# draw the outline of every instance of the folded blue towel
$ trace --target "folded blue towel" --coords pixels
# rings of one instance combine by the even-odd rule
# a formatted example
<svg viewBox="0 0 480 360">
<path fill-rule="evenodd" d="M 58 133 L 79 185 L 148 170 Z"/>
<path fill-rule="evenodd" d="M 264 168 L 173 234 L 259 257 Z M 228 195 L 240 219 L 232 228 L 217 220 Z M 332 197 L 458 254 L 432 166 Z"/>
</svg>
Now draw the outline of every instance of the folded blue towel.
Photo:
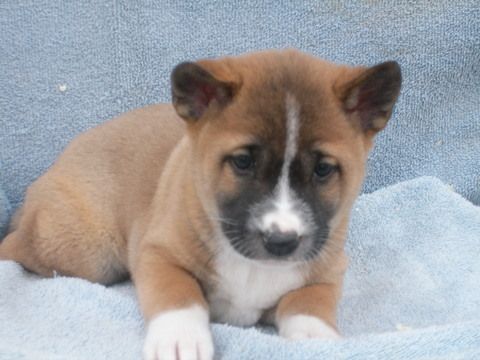
<svg viewBox="0 0 480 360">
<path fill-rule="evenodd" d="M 364 189 L 369 192 L 395 182 L 427 174 L 437 176 L 474 203 L 480 204 L 480 1 L 470 0 L 424 2 L 279 1 L 201 1 L 111 0 L 79 2 L 30 1 L 0 3 L 0 185 L 0 234 L 5 231 L 8 214 L 21 203 L 25 188 L 52 163 L 66 144 L 80 132 L 123 111 L 159 101 L 169 101 L 169 71 L 177 62 L 201 57 L 236 54 L 257 49 L 295 47 L 328 59 L 353 64 L 371 64 L 393 58 L 401 63 L 405 83 L 391 123 L 379 136 Z M 371 359 L 480 359 L 480 274 L 478 262 L 480 230 L 479 209 L 452 192 L 449 187 L 430 177 L 397 185 L 362 197 L 354 209 L 348 250 L 352 257 L 339 316 L 340 328 L 349 338 L 338 343 L 314 341 L 290 343 L 255 329 L 241 329 L 220 325 L 213 326 L 218 354 L 227 359 L 308 359 L 331 358 Z M 41 280 L 9 262 L 0 262 L 0 359 L 138 359 L 145 330 L 130 283 L 107 288 L 76 279 L 61 278 Z"/>
<path fill-rule="evenodd" d="M 365 189 L 369 192 L 390 184 L 424 175 L 437 176 L 475 203 L 480 204 L 480 0 L 392 1 L 340 1 L 294 0 L 228 1 L 126 0 L 76 1 L 26 0 L 0 1 L 0 179 L 14 208 L 21 202 L 26 187 L 50 165 L 69 141 L 80 132 L 121 112 L 152 103 L 170 100 L 169 73 L 178 62 L 205 57 L 237 54 L 258 49 L 295 47 L 334 61 L 369 65 L 389 59 L 400 61 L 404 79 L 402 93 L 392 121 L 379 138 L 372 159 Z"/>
<path fill-rule="evenodd" d="M 9 218 L 10 212 L 10 204 L 5 193 L 1 187 L 0 188 L 0 240 L 4 236 L 8 227 Z"/>
<path fill-rule="evenodd" d="M 361 196 L 354 207 L 347 248 L 351 260 L 344 287 L 344 296 L 339 313 L 339 327 L 347 337 L 339 342 L 315 340 L 292 342 L 272 335 L 268 329 L 244 329 L 218 324 L 212 325 L 218 358 L 227 359 L 388 359 L 449 359 L 480 359 L 480 285 L 480 208 L 473 205 L 435 178 L 424 177 Z M 140 359 L 144 333 L 144 326 L 133 288 L 129 282 L 108 288 L 79 279 L 65 278 L 42 279 L 25 272 L 16 263 L 3 261 L 0 268 L 0 359 Z"/>
</svg>

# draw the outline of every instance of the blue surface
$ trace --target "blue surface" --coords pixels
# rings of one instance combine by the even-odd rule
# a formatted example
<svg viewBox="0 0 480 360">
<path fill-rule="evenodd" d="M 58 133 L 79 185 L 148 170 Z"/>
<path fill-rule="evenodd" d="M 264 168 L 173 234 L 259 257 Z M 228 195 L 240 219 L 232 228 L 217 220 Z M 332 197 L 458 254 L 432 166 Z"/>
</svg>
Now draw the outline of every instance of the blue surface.
<svg viewBox="0 0 480 360">
<path fill-rule="evenodd" d="M 371 65 L 391 58 L 402 65 L 404 86 L 391 123 L 379 137 L 371 158 L 365 190 L 369 192 L 399 181 L 425 175 L 434 175 L 476 204 L 480 202 L 480 3 L 476 0 L 417 2 L 258 1 L 222 1 L 134 1 L 124 0 L 72 2 L 39 0 L 0 2 L 0 189 L 0 227 L 1 233 L 10 210 L 20 205 L 26 187 L 52 163 L 59 153 L 76 134 L 124 111 L 151 103 L 169 101 L 169 72 L 176 63 L 189 59 L 236 54 L 257 49 L 295 47 L 337 62 Z M 250 328 L 246 330 L 218 325 L 213 326 L 218 353 L 226 359 L 316 359 L 320 358 L 385 359 L 480 359 L 480 275 L 479 262 L 480 210 L 452 192 L 449 187 L 430 177 L 400 184 L 361 198 L 355 209 L 348 249 L 353 259 L 345 282 L 345 295 L 340 312 L 340 327 L 349 338 L 337 344 L 315 341 L 293 344 Z M 39 280 L 12 263 L 1 262 L 0 275 L 0 359 L 138 358 L 143 339 L 143 325 L 130 283 L 108 289 L 76 279 Z M 399 326 L 413 330 L 396 331 Z"/>
<path fill-rule="evenodd" d="M 10 214 L 10 204 L 4 192 L 0 186 L 0 239 L 4 236 L 6 231 L 8 227 L 9 218 Z"/>
<path fill-rule="evenodd" d="M 477 257 L 480 252 L 480 208 L 471 204 L 435 178 L 425 177 L 389 187 L 361 197 L 355 205 L 347 249 L 351 259 L 344 287 L 344 295 L 339 313 L 339 328 L 347 338 L 339 342 L 312 340 L 292 342 L 253 328 L 245 329 L 224 325 L 213 324 L 215 346 L 219 359 L 280 359 L 385 359 L 394 360 L 417 359 L 453 360 L 458 359 L 480 359 L 480 264 Z M 0 359 L 139 359 L 143 343 L 144 327 L 131 282 L 108 288 L 79 279 L 69 278 L 41 279 L 24 271 L 16 263 L 3 261 L 0 268 Z"/>
<path fill-rule="evenodd" d="M 391 124 L 379 137 L 376 149 L 371 157 L 370 170 L 365 189 L 369 191 L 403 180 L 423 175 L 435 175 L 475 203 L 480 203 L 480 5 L 476 0 L 421 2 L 276 1 L 135 1 L 123 0 L 71 2 L 63 0 L 0 1 L 0 180 L 14 208 L 20 203 L 26 187 L 49 166 L 65 146 L 76 134 L 121 112 L 151 103 L 170 101 L 169 74 L 174 64 L 189 59 L 240 53 L 257 49 L 295 47 L 334 61 L 369 65 L 389 59 L 399 60 L 403 70 L 404 87 Z"/>
</svg>

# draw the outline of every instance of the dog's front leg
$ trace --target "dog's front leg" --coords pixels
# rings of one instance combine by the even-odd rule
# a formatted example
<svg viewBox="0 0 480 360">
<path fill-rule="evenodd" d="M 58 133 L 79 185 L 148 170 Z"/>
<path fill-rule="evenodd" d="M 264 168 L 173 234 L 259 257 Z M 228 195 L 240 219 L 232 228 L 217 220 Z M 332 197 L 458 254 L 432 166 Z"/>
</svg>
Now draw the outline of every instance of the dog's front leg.
<svg viewBox="0 0 480 360">
<path fill-rule="evenodd" d="M 315 284 L 292 291 L 286 294 L 280 301 L 277 307 L 275 315 L 275 322 L 280 335 L 287 338 L 292 339 L 320 338 L 327 339 L 336 339 L 340 337 L 336 329 L 336 310 L 338 295 L 337 286 L 333 284 Z"/>
<path fill-rule="evenodd" d="M 209 326 L 209 318 L 208 307 L 199 284 L 195 278 L 187 271 L 165 257 L 160 249 L 151 247 L 142 251 L 133 272 L 133 276 L 142 310 L 148 323 L 147 335 L 144 346 L 144 357 L 148 360 L 192 360 L 196 359 L 209 360 L 213 359 L 213 344 Z"/>
</svg>

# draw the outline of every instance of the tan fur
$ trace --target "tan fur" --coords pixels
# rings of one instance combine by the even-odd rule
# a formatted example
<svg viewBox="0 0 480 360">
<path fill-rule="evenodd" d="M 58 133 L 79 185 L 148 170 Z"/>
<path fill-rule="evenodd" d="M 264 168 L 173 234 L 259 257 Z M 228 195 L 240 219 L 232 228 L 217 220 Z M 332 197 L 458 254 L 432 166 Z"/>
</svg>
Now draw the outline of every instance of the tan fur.
<svg viewBox="0 0 480 360">
<path fill-rule="evenodd" d="M 366 157 L 372 143 L 372 134 L 364 134 L 351 124 L 343 112 L 337 90 L 364 70 L 335 65 L 292 50 L 283 52 L 266 52 L 215 61 L 206 60 L 198 63 L 222 81 L 230 82 L 242 90 L 232 104 L 221 110 L 214 102 L 203 118 L 196 122 L 188 121 L 187 128 L 170 105 L 156 105 L 133 111 L 85 133 L 74 140 L 48 172 L 31 185 L 11 231 L 0 247 L 0 256 L 20 262 L 28 269 L 45 276 L 51 276 L 55 273 L 82 277 L 95 282 L 111 284 L 130 274 L 137 288 L 140 304 L 147 319 L 162 311 L 198 304 L 206 308 L 205 293 L 215 288 L 217 279 L 214 260 L 218 250 L 218 214 L 214 200 L 217 193 L 236 193 L 237 181 L 230 167 L 219 165 L 219 157 L 236 152 L 254 136 L 268 139 L 273 133 L 278 142 L 275 146 L 281 151 L 285 135 L 282 113 L 266 122 L 261 116 L 263 109 L 284 109 L 280 102 L 285 98 L 274 95 L 281 90 L 273 85 L 288 72 L 296 85 L 291 91 L 302 100 L 304 118 L 299 136 L 300 147 L 312 143 L 334 162 L 342 165 L 343 173 L 322 190 L 322 195 L 339 208 L 332 222 L 332 235 L 318 259 L 303 265 L 304 287 L 286 294 L 274 309 L 264 309 L 277 319 L 293 313 L 302 313 L 320 317 L 335 327 L 336 304 L 340 296 L 346 260 L 343 250 L 350 209 L 362 183 Z M 185 115 L 189 112 L 183 107 L 177 111 Z M 317 114 L 323 122 L 315 121 Z"/>
<path fill-rule="evenodd" d="M 291 292 L 285 295 L 279 302 L 275 316 L 277 324 L 282 317 L 298 314 L 308 315 L 317 317 L 323 320 L 336 329 L 336 308 L 341 292 L 341 281 L 333 283 L 323 283 L 307 286 Z"/>
</svg>

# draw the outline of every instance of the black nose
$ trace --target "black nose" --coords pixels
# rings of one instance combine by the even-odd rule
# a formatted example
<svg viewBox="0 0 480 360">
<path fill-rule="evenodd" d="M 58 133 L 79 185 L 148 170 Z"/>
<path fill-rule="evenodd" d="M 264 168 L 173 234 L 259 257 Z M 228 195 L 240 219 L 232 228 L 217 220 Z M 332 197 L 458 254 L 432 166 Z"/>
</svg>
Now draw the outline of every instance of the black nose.
<svg viewBox="0 0 480 360">
<path fill-rule="evenodd" d="M 299 243 L 299 235 L 295 232 L 287 232 L 275 231 L 263 234 L 264 246 L 269 253 L 276 256 L 285 256 L 290 254 L 298 247 Z"/>
</svg>

